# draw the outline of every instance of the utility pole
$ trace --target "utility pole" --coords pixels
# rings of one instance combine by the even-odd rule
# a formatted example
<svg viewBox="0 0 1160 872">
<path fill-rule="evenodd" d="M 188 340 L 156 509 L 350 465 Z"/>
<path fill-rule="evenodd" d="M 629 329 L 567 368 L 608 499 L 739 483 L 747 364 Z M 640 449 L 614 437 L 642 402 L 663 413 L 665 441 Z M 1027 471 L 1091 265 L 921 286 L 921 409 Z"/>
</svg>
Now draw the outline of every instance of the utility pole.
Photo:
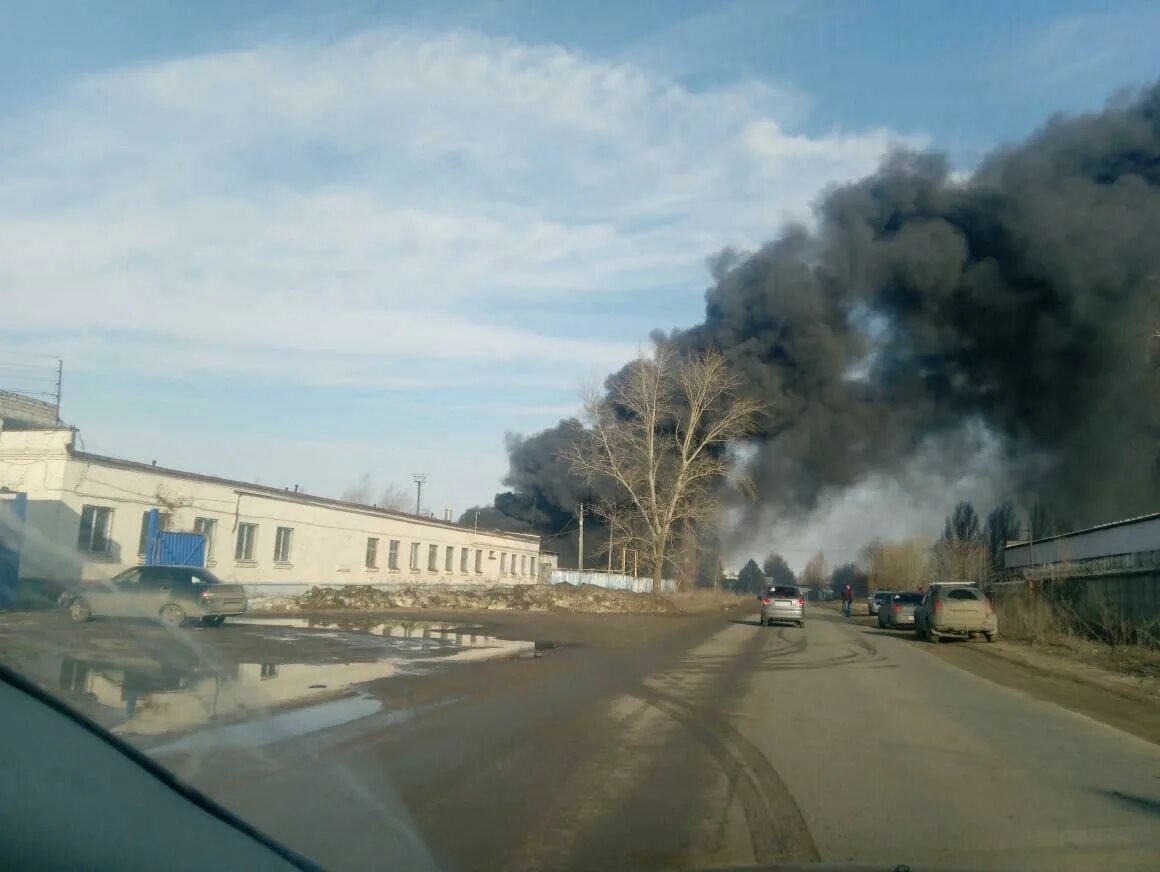
<svg viewBox="0 0 1160 872">
<path fill-rule="evenodd" d="M 578 554 L 578 571 L 582 572 L 584 567 L 584 503 L 580 503 L 579 508 L 579 531 Z"/>
<path fill-rule="evenodd" d="M 638 551 L 634 550 L 634 569 L 633 573 L 634 579 L 638 577 Z"/>
<path fill-rule="evenodd" d="M 614 544 L 613 542 L 614 525 L 610 523 L 609 528 L 608 555 L 607 568 L 607 572 L 610 576 L 612 572 Z"/>
<path fill-rule="evenodd" d="M 627 551 L 626 546 L 622 545 L 621 562 L 621 575 L 626 574 L 626 553 Z"/>
<path fill-rule="evenodd" d="M 477 534 L 478 530 L 478 524 L 479 512 L 477 509 L 474 513 L 474 530 Z"/>
<path fill-rule="evenodd" d="M 55 398 L 56 402 L 56 422 L 59 426 L 62 423 L 60 415 L 61 399 L 61 393 L 63 373 L 63 359 L 58 359 L 58 369 L 57 373 Z"/>
<path fill-rule="evenodd" d="M 1034 568 L 1034 550 L 1033 541 L 1034 543 L 1032 523 L 1029 516 L 1028 527 L 1029 561 L 1028 562 L 1028 575 L 1032 575 Z"/>
<path fill-rule="evenodd" d="M 413 474 L 413 480 L 417 487 L 416 512 L 415 511 L 416 516 L 421 516 L 421 492 L 426 479 L 425 474 Z"/>
</svg>

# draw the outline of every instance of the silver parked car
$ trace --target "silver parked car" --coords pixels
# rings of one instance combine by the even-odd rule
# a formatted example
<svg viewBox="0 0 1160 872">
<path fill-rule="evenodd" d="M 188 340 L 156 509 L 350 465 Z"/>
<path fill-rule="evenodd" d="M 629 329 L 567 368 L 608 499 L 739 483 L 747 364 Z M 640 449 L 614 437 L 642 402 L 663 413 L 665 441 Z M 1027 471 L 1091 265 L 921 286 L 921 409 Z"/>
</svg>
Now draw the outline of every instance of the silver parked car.
<svg viewBox="0 0 1160 872">
<path fill-rule="evenodd" d="M 771 625 L 775 622 L 787 622 L 794 623 L 799 627 L 804 627 L 805 609 L 805 597 L 801 590 L 794 586 L 779 586 L 770 587 L 761 599 L 760 623 Z"/>
<path fill-rule="evenodd" d="M 876 591 L 868 596 L 867 600 L 868 604 L 868 615 L 873 616 L 880 614 L 881 607 L 885 604 L 890 602 L 895 593 L 888 591 Z"/>
<path fill-rule="evenodd" d="M 923 599 L 923 594 L 915 592 L 895 593 L 890 602 L 880 608 L 878 614 L 878 626 L 884 628 L 913 627 L 915 622 L 915 610 L 921 603 Z"/>
</svg>

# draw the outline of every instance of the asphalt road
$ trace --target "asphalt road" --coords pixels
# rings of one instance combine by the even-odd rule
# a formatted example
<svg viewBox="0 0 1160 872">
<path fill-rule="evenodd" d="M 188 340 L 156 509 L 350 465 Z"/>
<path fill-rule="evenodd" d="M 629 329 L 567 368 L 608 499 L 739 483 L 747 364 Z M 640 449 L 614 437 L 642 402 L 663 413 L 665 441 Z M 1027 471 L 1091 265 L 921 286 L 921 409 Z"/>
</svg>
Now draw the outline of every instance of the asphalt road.
<svg viewBox="0 0 1160 872">
<path fill-rule="evenodd" d="M 568 642 L 541 658 L 476 664 L 409 679 L 399 675 L 370 688 L 387 706 L 376 715 L 248 752 L 228 751 L 168 755 L 163 761 L 272 834 L 335 870 L 433 865 L 461 869 L 660 869 L 819 861 L 977 868 L 1154 869 L 1160 864 L 1160 746 L 952 666 L 934 648 L 817 610 L 804 629 L 759 627 L 754 618 L 508 615 L 483 618 L 492 631 Z"/>
</svg>

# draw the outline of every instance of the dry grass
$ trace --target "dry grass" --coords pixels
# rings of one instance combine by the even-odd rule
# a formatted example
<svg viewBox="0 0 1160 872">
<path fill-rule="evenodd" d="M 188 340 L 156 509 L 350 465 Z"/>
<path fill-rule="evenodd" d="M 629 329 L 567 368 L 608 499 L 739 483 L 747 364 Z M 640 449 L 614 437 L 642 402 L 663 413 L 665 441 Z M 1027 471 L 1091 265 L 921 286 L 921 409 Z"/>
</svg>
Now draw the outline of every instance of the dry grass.
<svg viewBox="0 0 1160 872">
<path fill-rule="evenodd" d="M 999 619 L 1000 631 L 1004 637 L 1039 644 L 1057 644 L 1076 635 L 1073 624 L 1059 608 L 1039 597 L 1028 597 L 1020 593 L 994 598 L 994 606 Z"/>
<path fill-rule="evenodd" d="M 1107 614 L 1096 624 L 1080 619 L 1068 606 L 1040 596 L 1028 596 L 1023 590 L 995 598 L 994 605 L 998 615 L 1001 637 L 1027 642 L 1036 646 L 1053 648 L 1120 673 L 1154 677 L 1160 676 L 1160 643 L 1154 635 L 1142 632 L 1121 616 Z"/>
<path fill-rule="evenodd" d="M 681 612 L 696 613 L 726 610 L 755 600 L 752 594 L 737 594 L 709 589 L 698 589 L 691 591 L 674 593 L 665 595 Z"/>
</svg>

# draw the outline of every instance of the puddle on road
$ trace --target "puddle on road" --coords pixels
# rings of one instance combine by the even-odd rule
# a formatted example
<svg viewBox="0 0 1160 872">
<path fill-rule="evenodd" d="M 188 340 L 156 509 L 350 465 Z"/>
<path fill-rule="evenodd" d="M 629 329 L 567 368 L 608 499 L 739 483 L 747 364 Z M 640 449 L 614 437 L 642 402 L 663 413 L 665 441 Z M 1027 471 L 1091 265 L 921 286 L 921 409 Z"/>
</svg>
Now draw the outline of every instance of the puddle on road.
<svg viewBox="0 0 1160 872">
<path fill-rule="evenodd" d="M 156 755 L 183 752 L 194 753 L 232 747 L 250 747 L 300 736 L 346 723 L 377 713 L 382 707 L 380 700 L 357 695 L 273 715 L 259 720 L 247 721 L 201 730 L 183 738 L 150 748 L 148 753 Z"/>
<path fill-rule="evenodd" d="M 269 710 L 332 696 L 358 685 L 442 663 L 536 654 L 536 643 L 497 639 L 474 628 L 431 622 L 381 622 L 357 624 L 305 619 L 254 618 L 236 622 L 256 630 L 267 627 L 278 632 L 248 640 L 247 653 L 265 642 L 274 643 L 267 662 L 244 661 L 211 667 L 175 666 L 146 657 L 120 658 L 114 654 L 96 659 L 60 657 L 57 683 L 68 699 L 83 700 L 113 732 L 131 739 L 145 739 L 189 731 L 220 720 L 248 720 L 251 730 L 266 732 L 302 724 L 297 718 L 330 717 L 341 711 L 342 721 L 372 713 L 370 700 L 355 698 L 336 700 L 305 709 L 267 716 Z M 362 662 L 280 662 L 293 655 L 293 642 L 332 636 L 370 660 Z M 232 740 L 254 736 L 239 723 L 205 730 Z M 287 635 L 285 629 L 307 631 Z M 368 637 L 377 637 L 371 650 Z"/>
<path fill-rule="evenodd" d="M 534 650 L 534 643 L 501 639 L 481 632 L 480 628 L 451 623 L 424 621 L 337 620 L 314 618 L 275 618 L 247 617 L 231 620 L 236 624 L 246 626 L 311 630 L 314 637 L 335 638 L 350 634 L 364 634 L 385 639 L 424 645 L 453 646 L 463 648 L 479 648 L 502 649 L 516 654 Z"/>
</svg>

